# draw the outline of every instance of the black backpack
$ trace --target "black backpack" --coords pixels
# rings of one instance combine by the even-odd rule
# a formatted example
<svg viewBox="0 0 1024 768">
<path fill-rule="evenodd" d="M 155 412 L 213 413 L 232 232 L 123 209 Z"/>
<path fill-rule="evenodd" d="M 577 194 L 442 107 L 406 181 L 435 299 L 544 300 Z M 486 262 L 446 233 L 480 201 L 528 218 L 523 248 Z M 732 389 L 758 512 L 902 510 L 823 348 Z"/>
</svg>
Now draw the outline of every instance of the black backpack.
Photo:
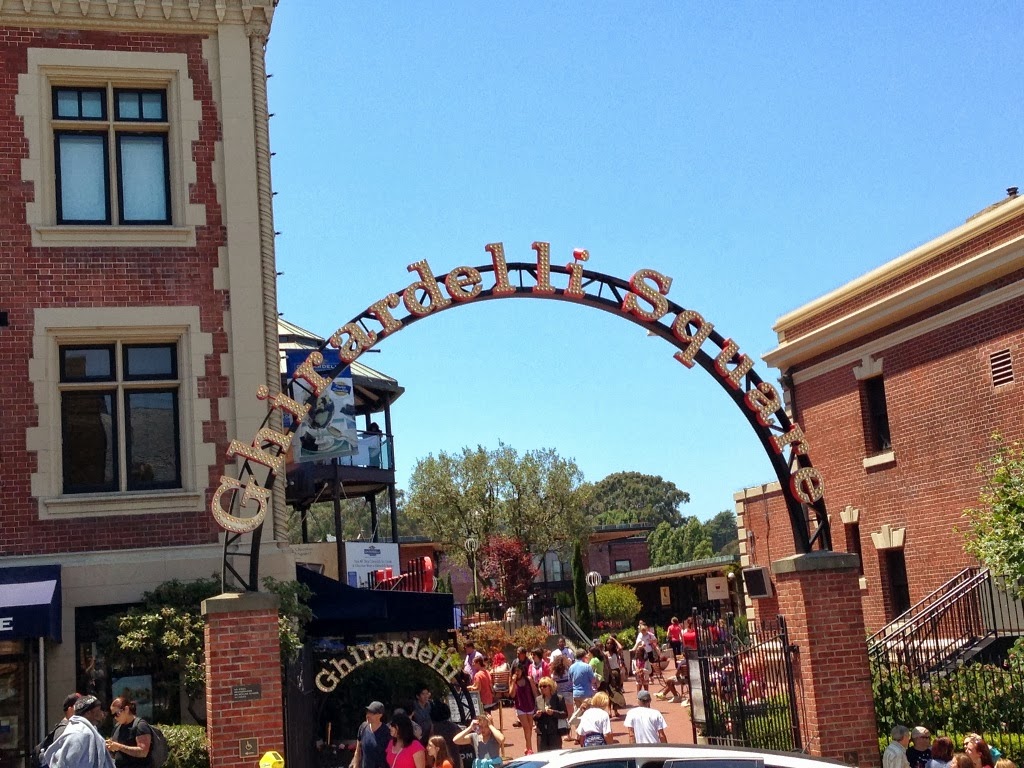
<svg viewBox="0 0 1024 768">
<path fill-rule="evenodd" d="M 53 743 L 56 739 L 58 729 L 62 732 L 67 725 L 66 721 L 62 720 L 49 731 L 41 742 L 35 746 L 33 756 L 35 760 L 34 765 L 38 766 L 41 768 L 46 765 L 43 761 L 44 753 Z"/>
<path fill-rule="evenodd" d="M 153 724 L 146 723 L 152 732 L 151 745 L 148 757 L 149 759 L 151 768 L 163 768 L 168 761 L 169 753 L 169 748 L 165 735 L 159 727 Z M 147 722 L 137 718 L 137 722 L 133 729 L 137 736 L 138 722 Z"/>
</svg>

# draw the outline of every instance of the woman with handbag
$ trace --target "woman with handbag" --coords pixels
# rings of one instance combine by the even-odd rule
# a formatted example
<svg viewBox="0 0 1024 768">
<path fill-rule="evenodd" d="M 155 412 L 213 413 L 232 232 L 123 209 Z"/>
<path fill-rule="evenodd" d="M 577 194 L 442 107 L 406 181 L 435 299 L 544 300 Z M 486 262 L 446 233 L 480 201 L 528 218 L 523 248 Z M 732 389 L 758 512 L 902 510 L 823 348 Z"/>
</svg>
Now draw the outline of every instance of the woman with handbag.
<svg viewBox="0 0 1024 768">
<path fill-rule="evenodd" d="M 473 768 L 495 768 L 503 763 L 501 756 L 501 749 L 505 739 L 501 731 L 493 725 L 490 716 L 482 712 L 477 718 L 455 736 L 453 740 L 455 744 L 461 746 L 472 745 L 474 755 Z"/>
<path fill-rule="evenodd" d="M 550 677 L 542 677 L 538 684 L 541 692 L 537 699 L 537 707 L 535 717 L 537 736 L 537 746 L 538 752 L 562 748 L 562 736 L 568 733 L 568 714 L 565 700 L 558 694 L 554 680 Z"/>
</svg>

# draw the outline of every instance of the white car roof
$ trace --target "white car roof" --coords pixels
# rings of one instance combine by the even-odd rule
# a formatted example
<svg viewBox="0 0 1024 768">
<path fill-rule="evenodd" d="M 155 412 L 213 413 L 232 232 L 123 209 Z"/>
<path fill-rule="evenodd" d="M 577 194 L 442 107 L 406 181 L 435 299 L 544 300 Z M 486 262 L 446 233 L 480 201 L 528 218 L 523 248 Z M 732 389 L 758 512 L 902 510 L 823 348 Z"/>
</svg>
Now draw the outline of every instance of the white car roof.
<svg viewBox="0 0 1024 768">
<path fill-rule="evenodd" d="M 507 768 L 569 768 L 616 761 L 637 760 L 637 768 L 649 763 L 682 761 L 705 765 L 720 763 L 725 768 L 738 768 L 744 764 L 753 767 L 758 764 L 768 768 L 836 768 L 845 764 L 837 761 L 791 752 L 685 744 L 618 744 L 611 745 L 547 751 L 516 759 L 507 764 Z"/>
</svg>

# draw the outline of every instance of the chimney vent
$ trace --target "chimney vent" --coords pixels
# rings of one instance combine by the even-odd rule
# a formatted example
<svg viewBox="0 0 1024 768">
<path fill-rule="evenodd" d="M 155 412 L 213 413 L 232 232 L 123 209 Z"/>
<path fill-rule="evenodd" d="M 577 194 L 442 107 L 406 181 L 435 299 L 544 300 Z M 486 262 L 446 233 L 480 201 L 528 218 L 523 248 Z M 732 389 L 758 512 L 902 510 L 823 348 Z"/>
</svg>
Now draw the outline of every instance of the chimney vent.
<svg viewBox="0 0 1024 768">
<path fill-rule="evenodd" d="M 1018 187 L 1014 186 L 1006 189 L 1008 197 L 1013 198 L 1018 196 Z"/>
</svg>

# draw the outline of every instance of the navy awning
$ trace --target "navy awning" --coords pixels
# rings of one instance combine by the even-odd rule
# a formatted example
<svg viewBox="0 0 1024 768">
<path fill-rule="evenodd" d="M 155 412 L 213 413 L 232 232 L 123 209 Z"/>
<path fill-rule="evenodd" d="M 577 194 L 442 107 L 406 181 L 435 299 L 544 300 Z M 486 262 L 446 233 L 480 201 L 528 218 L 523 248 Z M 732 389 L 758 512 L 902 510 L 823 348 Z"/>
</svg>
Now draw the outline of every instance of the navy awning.
<svg viewBox="0 0 1024 768">
<path fill-rule="evenodd" d="M 0 568 L 0 640 L 46 637 L 58 642 L 62 640 L 61 625 L 61 565 L 42 565 L 5 568 Z"/>
</svg>

